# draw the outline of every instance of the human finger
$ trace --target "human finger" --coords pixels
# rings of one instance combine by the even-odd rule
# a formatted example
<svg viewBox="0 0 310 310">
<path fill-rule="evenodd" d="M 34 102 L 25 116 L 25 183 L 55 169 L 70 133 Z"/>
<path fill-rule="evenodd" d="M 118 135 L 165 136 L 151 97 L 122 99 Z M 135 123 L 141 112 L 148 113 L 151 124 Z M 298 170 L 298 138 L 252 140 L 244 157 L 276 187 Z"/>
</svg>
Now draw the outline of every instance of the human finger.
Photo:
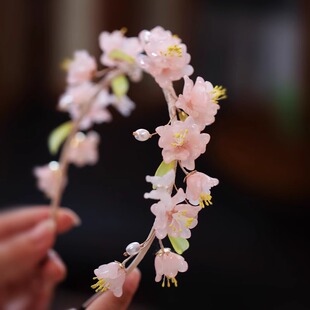
<svg viewBox="0 0 310 310">
<path fill-rule="evenodd" d="M 0 282 L 4 283 L 13 278 L 20 278 L 23 274 L 32 269 L 46 256 L 46 254 L 53 244 L 55 239 L 55 223 L 49 219 L 43 221 L 31 229 L 23 233 L 18 234 L 15 236 L 0 243 L 0 267 L 1 273 Z"/>
<path fill-rule="evenodd" d="M 28 207 L 20 207 L 13 209 L 7 210 L 1 213 L 0 214 L 0 238 L 2 240 L 20 232 L 27 230 L 33 227 L 40 222 L 50 217 L 50 206 L 30 206 Z M 62 233 L 68 230 L 74 226 L 80 225 L 80 219 L 76 213 L 70 209 L 66 208 L 59 208 L 57 215 L 57 232 Z"/>
<path fill-rule="evenodd" d="M 115 297 L 111 291 L 107 291 L 93 301 L 90 305 L 86 310 L 126 310 L 130 304 L 138 288 L 140 282 L 141 276 L 140 270 L 136 268 L 127 276 L 123 286 L 123 293 L 121 297 Z"/>
<path fill-rule="evenodd" d="M 40 281 L 39 285 L 32 293 L 28 308 L 32 310 L 40 310 L 49 309 L 51 301 L 53 297 L 55 288 L 56 285 L 65 278 L 67 272 L 66 267 L 62 260 L 54 250 L 49 250 L 47 258 L 42 266 L 40 266 Z"/>
</svg>

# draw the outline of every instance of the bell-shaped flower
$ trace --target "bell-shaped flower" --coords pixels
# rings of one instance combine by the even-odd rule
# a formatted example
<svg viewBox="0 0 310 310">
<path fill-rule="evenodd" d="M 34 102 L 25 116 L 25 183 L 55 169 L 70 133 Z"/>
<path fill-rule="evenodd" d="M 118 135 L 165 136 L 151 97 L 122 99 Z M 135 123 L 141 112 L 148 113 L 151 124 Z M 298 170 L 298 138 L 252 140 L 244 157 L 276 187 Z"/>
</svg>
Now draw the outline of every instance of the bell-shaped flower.
<svg viewBox="0 0 310 310">
<path fill-rule="evenodd" d="M 165 287 L 165 282 L 167 283 L 167 287 L 170 287 L 170 280 L 177 288 L 177 282 L 176 277 L 179 272 L 184 272 L 188 270 L 188 265 L 184 258 L 180 255 L 172 252 L 169 248 L 159 250 L 156 254 L 155 259 L 155 269 L 156 273 L 155 282 L 159 282 L 163 279 L 162 283 L 162 287 Z"/>
<path fill-rule="evenodd" d="M 126 271 L 124 267 L 121 263 L 117 262 L 110 262 L 112 263 L 102 265 L 95 269 L 94 272 L 96 276 L 93 278 L 99 280 L 91 286 L 97 292 L 101 291 L 102 292 L 109 290 L 111 290 L 113 294 L 117 297 L 122 296 L 123 290 L 122 288 L 125 281 L 126 275 Z"/>
<path fill-rule="evenodd" d="M 142 72 L 136 61 L 137 57 L 143 50 L 139 41 L 136 37 L 124 37 L 124 31 L 120 30 L 116 30 L 110 33 L 105 31 L 100 34 L 99 39 L 99 44 L 101 49 L 103 53 L 100 59 L 101 63 L 109 67 L 117 67 L 124 71 L 130 77 L 132 81 L 139 81 L 142 76 Z"/>
<path fill-rule="evenodd" d="M 67 153 L 68 161 L 74 164 L 79 167 L 87 165 L 93 165 L 97 163 L 98 159 L 98 144 L 100 140 L 100 137 L 97 132 L 93 131 L 89 131 L 86 135 L 82 132 L 78 132 L 71 141 Z"/>
<path fill-rule="evenodd" d="M 69 61 L 67 69 L 67 83 L 71 85 L 74 85 L 82 83 L 88 81 L 90 81 L 97 69 L 97 66 L 95 58 L 89 55 L 89 53 L 85 50 L 78 50 L 80 51 L 75 51 L 74 56 L 74 58 L 70 61 Z"/>
<path fill-rule="evenodd" d="M 191 234 L 190 230 L 196 226 L 198 222 L 197 218 L 198 212 L 202 209 L 199 207 L 193 206 L 189 204 L 179 204 L 185 200 L 186 196 L 183 189 L 179 189 L 176 194 L 172 198 L 170 195 L 164 194 L 161 196 L 161 200 L 151 206 L 151 211 L 156 217 L 154 223 L 155 234 L 158 239 L 162 239 L 169 235 L 173 237 L 181 237 L 186 239 L 190 238 Z"/>
<path fill-rule="evenodd" d="M 187 117 L 185 121 L 173 121 L 170 125 L 160 126 L 156 128 L 156 131 L 160 136 L 158 143 L 161 148 L 163 148 L 162 153 L 163 158 L 166 163 L 170 163 L 171 161 L 176 160 L 180 161 L 181 165 L 189 170 L 193 170 L 195 167 L 195 161 L 201 154 L 205 152 L 206 146 L 210 139 L 210 135 L 205 133 L 200 133 L 200 129 L 195 123 L 192 117 Z"/>
<path fill-rule="evenodd" d="M 163 195 L 168 195 L 170 198 L 170 194 L 172 190 L 173 185 L 175 181 L 175 173 L 174 169 L 172 169 L 164 175 L 162 176 L 146 176 L 146 181 L 152 183 L 154 189 L 150 192 L 144 194 L 144 198 L 149 199 L 154 199 L 158 200 L 162 199 Z"/>
<path fill-rule="evenodd" d="M 61 176 L 61 170 L 58 162 L 52 160 L 49 164 L 35 167 L 33 171 L 34 174 L 37 179 L 37 187 L 45 194 L 47 198 L 52 199 L 55 197 L 60 186 Z M 62 186 L 65 186 L 67 182 L 66 178 L 63 182 Z"/>
<path fill-rule="evenodd" d="M 218 185 L 219 181 L 218 179 L 210 177 L 207 175 L 203 173 L 199 172 L 194 172 L 189 174 L 186 178 L 186 182 L 187 186 L 186 191 L 186 197 L 189 201 L 190 203 L 194 205 L 198 205 L 198 204 L 203 208 L 206 204 L 208 207 L 211 203 L 212 205 L 211 198 L 212 198 L 210 192 L 211 187 Z"/>
<path fill-rule="evenodd" d="M 184 78 L 185 85 L 184 83 L 183 94 L 179 95 L 178 99 L 175 106 L 181 109 L 193 118 L 193 119 L 198 126 L 200 130 L 204 129 L 206 125 L 209 125 L 215 121 L 215 116 L 217 111 L 220 107 L 214 97 L 215 96 L 214 89 L 213 85 L 208 81 L 204 81 L 202 77 L 197 77 L 195 84 L 193 82 L 187 75 Z"/>
<path fill-rule="evenodd" d="M 185 75 L 191 75 L 193 72 L 193 67 L 189 64 L 191 57 L 187 52 L 187 48 L 185 44 L 181 42 L 180 38 L 174 35 L 169 31 L 158 26 L 149 31 L 144 30 L 139 33 L 139 38 L 146 54 L 141 54 L 139 57 L 140 66 L 147 72 L 153 76 L 158 84 L 163 88 L 168 88 L 172 81 L 176 81 L 180 79 Z"/>
</svg>

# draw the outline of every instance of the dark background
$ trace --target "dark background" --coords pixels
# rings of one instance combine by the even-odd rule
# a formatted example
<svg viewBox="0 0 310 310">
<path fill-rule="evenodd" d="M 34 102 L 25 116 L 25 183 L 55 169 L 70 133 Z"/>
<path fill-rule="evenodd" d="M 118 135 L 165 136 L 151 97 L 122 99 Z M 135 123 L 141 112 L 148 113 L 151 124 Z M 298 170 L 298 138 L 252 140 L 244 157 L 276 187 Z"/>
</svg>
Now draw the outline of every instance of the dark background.
<svg viewBox="0 0 310 310">
<path fill-rule="evenodd" d="M 310 309 L 309 296 L 309 173 L 309 54 L 310 5 L 308 1 L 190 1 L 180 0 L 142 1 L 57 0 L 53 1 L 1 1 L 0 17 L 1 54 L 0 61 L 0 208 L 18 205 L 49 203 L 37 189 L 32 172 L 33 166 L 46 164 L 54 158 L 48 152 L 46 142 L 48 134 L 69 116 L 56 111 L 57 100 L 65 88 L 65 74 L 60 68 L 60 63 L 78 49 L 86 49 L 99 59 L 98 36 L 102 30 L 111 31 L 127 26 L 129 36 L 135 36 L 142 30 L 160 25 L 179 35 L 188 48 L 195 71 L 192 78 L 200 76 L 216 85 L 222 85 L 228 89 L 228 99 L 222 101 L 215 123 L 206 128 L 211 137 L 206 153 L 197 160 L 197 169 L 219 179 L 221 183 L 213 189 L 213 206 L 200 213 L 199 224 L 193 231 L 190 249 L 183 254 L 189 265 L 189 271 L 178 276 L 179 287 L 167 289 L 155 282 L 154 257 L 157 247 L 155 243 L 140 266 L 143 274 L 142 282 L 131 309 L 173 309 L 187 304 L 204 309 L 254 309 L 297 310 Z M 83 225 L 60 237 L 55 246 L 68 266 L 68 277 L 57 289 L 53 309 L 65 309 L 78 304 L 93 293 L 91 289 L 93 269 L 101 264 L 122 259 L 122 254 L 127 244 L 133 241 L 142 242 L 147 235 L 154 218 L 149 209 L 152 202 L 143 198 L 143 194 L 150 189 L 150 184 L 145 182 L 145 176 L 153 174 L 162 159 L 156 138 L 141 144 L 133 139 L 131 133 L 138 128 L 147 128 L 152 132 L 156 127 L 169 121 L 163 94 L 153 80 L 145 74 L 142 82 L 131 85 L 129 96 L 136 102 L 137 107 L 130 118 L 125 118 L 113 111 L 113 122 L 94 127 L 101 134 L 100 161 L 96 166 L 79 169 L 70 166 L 69 183 L 61 204 L 73 209 L 80 215 Z M 175 83 L 179 91 L 184 84 Z"/>
</svg>

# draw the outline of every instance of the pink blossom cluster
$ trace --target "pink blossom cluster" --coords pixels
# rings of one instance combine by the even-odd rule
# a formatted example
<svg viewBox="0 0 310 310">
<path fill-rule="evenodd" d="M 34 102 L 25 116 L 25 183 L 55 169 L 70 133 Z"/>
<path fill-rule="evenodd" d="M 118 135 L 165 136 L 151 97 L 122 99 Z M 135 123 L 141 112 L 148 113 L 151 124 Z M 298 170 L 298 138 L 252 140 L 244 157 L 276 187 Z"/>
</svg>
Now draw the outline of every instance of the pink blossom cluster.
<svg viewBox="0 0 310 310">
<path fill-rule="evenodd" d="M 128 245 L 124 254 L 127 258 L 122 262 L 114 262 L 102 265 L 94 270 L 97 282 L 92 286 L 97 291 L 111 290 L 117 298 L 122 295 L 122 287 L 127 273 L 139 264 L 156 237 L 160 248 L 155 256 L 156 283 L 162 281 L 162 286 L 177 285 L 176 277 L 178 273 L 187 271 L 188 265 L 182 254 L 188 247 L 188 240 L 192 234 L 192 229 L 198 225 L 198 215 L 203 208 L 212 204 L 211 188 L 219 184 L 218 180 L 196 170 L 196 159 L 206 152 L 210 137 L 204 130 L 215 121 L 215 117 L 219 108 L 219 100 L 226 98 L 225 89 L 214 85 L 198 76 L 195 81 L 190 78 L 194 71 L 190 63 L 191 58 L 186 46 L 178 36 L 159 26 L 150 30 L 142 30 L 137 37 L 126 37 L 124 29 L 101 33 L 99 37 L 99 45 L 102 51 L 100 62 L 105 68 L 99 69 L 95 59 L 85 50 L 76 51 L 72 60 L 67 63 L 67 86 L 58 103 L 59 110 L 67 112 L 73 124 L 67 132 L 56 135 L 60 146 L 64 142 L 59 162 L 35 168 L 34 172 L 37 178 L 38 186 L 55 205 L 59 202 L 62 191 L 67 182 L 66 168 L 68 164 L 74 164 L 79 167 L 86 165 L 94 165 L 98 160 L 98 145 L 101 137 L 93 130 L 89 131 L 94 125 L 111 121 L 112 117 L 108 107 L 114 107 L 124 116 L 129 116 L 135 107 L 135 103 L 127 96 L 129 81 L 137 82 L 141 80 L 143 72 L 150 74 L 164 93 L 167 102 L 170 121 L 167 125 L 158 126 L 152 135 L 145 129 L 139 129 L 133 133 L 138 141 L 145 141 L 156 135 L 159 137 L 158 144 L 162 151 L 162 162 L 153 176 L 146 176 L 146 181 L 152 184 L 152 190 L 143 196 L 157 201 L 151 205 L 150 210 L 155 217 L 149 236 L 143 243 L 133 242 Z M 177 96 L 172 83 L 181 79 L 184 81 L 183 92 Z M 180 185 L 176 184 L 176 175 L 180 172 L 184 174 L 184 183 Z M 168 238 L 174 250 L 163 245 L 164 238 Z M 127 261 L 131 261 L 130 267 L 126 267 Z"/>
</svg>

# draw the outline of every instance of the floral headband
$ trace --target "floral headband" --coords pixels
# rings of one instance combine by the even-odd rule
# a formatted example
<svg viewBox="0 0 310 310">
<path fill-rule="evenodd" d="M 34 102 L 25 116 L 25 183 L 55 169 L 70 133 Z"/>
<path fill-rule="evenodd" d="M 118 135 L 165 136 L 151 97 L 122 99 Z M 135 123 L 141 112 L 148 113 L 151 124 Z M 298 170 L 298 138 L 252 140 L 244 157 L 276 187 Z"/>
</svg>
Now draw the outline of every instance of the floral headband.
<svg viewBox="0 0 310 310">
<path fill-rule="evenodd" d="M 64 190 L 68 182 L 67 173 L 69 164 L 74 164 L 79 167 L 96 164 L 98 160 L 98 144 L 100 140 L 98 133 L 91 129 L 93 125 L 111 121 L 112 115 L 108 109 L 111 105 L 124 116 L 129 116 L 136 104 L 127 96 L 129 81 L 136 82 L 140 81 L 144 72 L 150 74 L 162 90 L 168 107 L 169 123 L 156 127 L 154 134 L 145 129 L 137 129 L 132 135 L 139 141 L 146 141 L 156 135 L 159 136 L 158 144 L 162 151 L 163 160 L 153 176 L 146 176 L 146 181 L 152 184 L 151 191 L 144 194 L 144 198 L 156 201 L 149 208 L 156 218 L 144 242 L 132 242 L 125 249 L 123 262 L 116 261 L 101 265 L 94 270 L 96 283 L 91 286 L 99 293 L 110 289 L 116 297 L 122 296 L 122 287 L 126 276 L 140 263 L 156 238 L 160 248 L 155 257 L 156 282 L 162 282 L 163 287 L 177 284 L 176 277 L 178 273 L 187 271 L 188 264 L 182 255 L 189 247 L 188 240 L 191 236 L 191 231 L 198 223 L 198 215 L 204 207 L 212 205 L 211 188 L 220 182 L 195 168 L 195 160 L 206 151 L 206 147 L 210 140 L 210 135 L 203 130 L 214 122 L 219 107 L 219 100 L 226 98 L 226 90 L 220 86 L 215 86 L 198 76 L 194 82 L 189 76 L 193 74 L 193 68 L 190 64 L 191 57 L 181 39 L 169 31 L 158 26 L 149 31 L 145 30 L 141 31 L 138 37 L 125 37 L 125 29 L 108 32 L 102 32 L 99 37 L 99 44 L 102 51 L 100 61 L 104 68 L 98 69 L 96 61 L 86 50 L 75 51 L 73 58 L 64 63 L 67 73 L 67 88 L 58 103 L 58 109 L 69 114 L 71 120 L 59 126 L 50 134 L 48 142 L 50 151 L 54 156 L 59 152 L 59 161 L 53 161 L 46 165 L 33 168 L 38 188 L 51 200 L 51 218 L 55 219 Z M 184 82 L 183 93 L 177 95 L 172 83 L 183 78 Z M 184 173 L 184 182 L 180 185 L 175 183 L 177 173 Z M 164 238 L 169 240 L 169 247 L 164 246 Z"/>
</svg>

